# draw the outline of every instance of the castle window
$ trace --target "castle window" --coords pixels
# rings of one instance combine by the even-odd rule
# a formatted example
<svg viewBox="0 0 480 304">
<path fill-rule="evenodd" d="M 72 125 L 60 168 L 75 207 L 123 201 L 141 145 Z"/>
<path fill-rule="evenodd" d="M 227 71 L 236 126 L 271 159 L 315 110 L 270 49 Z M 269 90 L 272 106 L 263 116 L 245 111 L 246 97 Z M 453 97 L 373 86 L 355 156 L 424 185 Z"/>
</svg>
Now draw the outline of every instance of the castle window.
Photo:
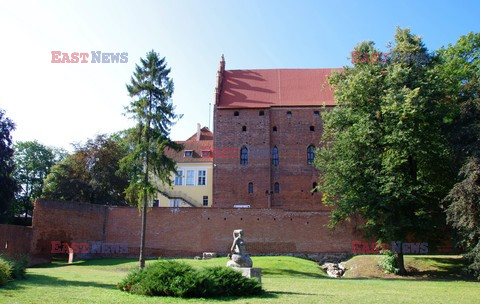
<svg viewBox="0 0 480 304">
<path fill-rule="evenodd" d="M 262 110 L 263 111 L 259 111 L 259 116 L 264 116 L 264 111 Z"/>
<path fill-rule="evenodd" d="M 248 192 L 249 194 L 253 194 L 253 184 L 251 181 L 248 185 Z"/>
<path fill-rule="evenodd" d="M 239 112 L 238 111 L 234 111 L 234 116 L 239 116 Z"/>
<path fill-rule="evenodd" d="M 276 167 L 278 166 L 279 162 L 278 148 L 275 145 L 272 150 L 272 165 Z"/>
<path fill-rule="evenodd" d="M 287 117 L 290 118 L 292 117 L 292 112 L 288 111 L 287 112 Z"/>
<path fill-rule="evenodd" d="M 315 157 L 315 147 L 313 145 L 309 145 L 311 146 L 308 146 L 307 151 L 307 164 L 311 165 L 312 164 Z"/>
<path fill-rule="evenodd" d="M 247 165 L 248 163 L 248 151 L 247 147 L 243 146 L 242 147 L 240 150 L 240 164 L 243 165 Z"/>
<path fill-rule="evenodd" d="M 315 130 L 314 126 L 310 126 L 310 131 L 315 131 Z"/>
<path fill-rule="evenodd" d="M 277 132 L 277 127 L 275 125 L 273 128 L 273 132 Z"/>
<path fill-rule="evenodd" d="M 314 111 L 314 117 L 320 117 L 320 115 L 319 111 Z"/>
<path fill-rule="evenodd" d="M 242 131 L 245 132 L 246 132 L 247 128 L 246 126 L 242 126 Z"/>
<path fill-rule="evenodd" d="M 277 182 L 275 182 L 274 187 L 274 191 L 275 193 L 279 193 L 279 189 L 280 191 L 279 187 L 279 183 Z"/>
</svg>

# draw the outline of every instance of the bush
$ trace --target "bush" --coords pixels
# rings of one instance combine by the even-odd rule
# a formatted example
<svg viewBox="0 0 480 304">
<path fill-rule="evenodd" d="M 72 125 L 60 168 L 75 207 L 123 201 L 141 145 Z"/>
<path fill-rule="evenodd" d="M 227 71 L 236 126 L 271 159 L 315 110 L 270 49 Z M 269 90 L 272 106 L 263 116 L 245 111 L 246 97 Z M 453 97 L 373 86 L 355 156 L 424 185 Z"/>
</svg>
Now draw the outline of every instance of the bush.
<svg viewBox="0 0 480 304">
<path fill-rule="evenodd" d="M 394 254 L 389 250 L 384 250 L 381 261 L 380 260 L 379 265 L 385 272 L 386 273 L 394 273 L 394 274 L 398 273 L 399 269 L 398 270 Z"/>
<path fill-rule="evenodd" d="M 258 295 L 264 292 L 261 285 L 257 280 L 244 277 L 241 273 L 230 268 L 224 267 L 214 267 L 205 269 L 200 272 L 201 283 L 205 282 L 208 286 L 206 295 L 199 295 L 206 297 L 229 296 L 235 296 Z M 197 284 L 201 286 L 203 284 Z"/>
<path fill-rule="evenodd" d="M 121 290 L 136 294 L 152 296 L 195 297 L 210 297 L 231 296 L 254 295 L 264 293 L 260 283 L 253 279 L 243 277 L 241 273 L 225 267 L 218 267 L 200 270 L 195 270 L 190 266 L 183 263 L 172 261 L 160 261 L 152 265 L 148 266 L 142 270 L 134 270 L 116 286 Z"/>
<path fill-rule="evenodd" d="M 21 279 L 25 278 L 26 269 L 28 265 L 28 261 L 27 257 L 23 256 L 17 259 L 2 255 L 0 258 L 9 264 L 10 264 L 11 268 L 11 278 L 14 279 Z"/>
<path fill-rule="evenodd" d="M 4 259 L 2 258 L 0 258 L 0 286 L 4 285 L 13 278 L 12 277 L 11 275 L 12 273 L 12 267 L 10 263 Z"/>
</svg>

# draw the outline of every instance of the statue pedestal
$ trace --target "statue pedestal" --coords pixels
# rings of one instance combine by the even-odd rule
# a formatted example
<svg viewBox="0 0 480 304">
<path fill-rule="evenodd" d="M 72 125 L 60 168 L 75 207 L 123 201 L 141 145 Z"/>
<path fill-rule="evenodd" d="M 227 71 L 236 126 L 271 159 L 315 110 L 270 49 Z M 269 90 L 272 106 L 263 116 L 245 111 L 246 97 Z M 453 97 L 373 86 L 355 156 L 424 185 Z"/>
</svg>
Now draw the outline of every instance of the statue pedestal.
<svg viewBox="0 0 480 304">
<path fill-rule="evenodd" d="M 256 278 L 261 284 L 261 268 L 253 268 L 237 267 L 233 267 L 231 268 L 242 273 L 243 276 L 250 278 Z"/>
</svg>

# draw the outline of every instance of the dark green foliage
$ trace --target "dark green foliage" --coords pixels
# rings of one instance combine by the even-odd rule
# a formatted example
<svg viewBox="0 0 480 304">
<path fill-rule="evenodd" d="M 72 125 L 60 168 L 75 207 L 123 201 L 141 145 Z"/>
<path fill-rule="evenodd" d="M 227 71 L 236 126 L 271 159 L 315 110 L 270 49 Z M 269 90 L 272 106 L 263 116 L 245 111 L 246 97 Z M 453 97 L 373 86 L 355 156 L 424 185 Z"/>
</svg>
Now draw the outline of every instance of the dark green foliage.
<svg viewBox="0 0 480 304">
<path fill-rule="evenodd" d="M 200 272 L 199 279 L 197 285 L 204 288 L 197 288 L 195 297 L 230 297 L 252 295 L 258 295 L 263 293 L 261 285 L 257 280 L 246 278 L 239 272 L 227 267 L 219 267 L 206 268 Z"/>
<path fill-rule="evenodd" d="M 0 286 L 4 285 L 13 278 L 11 277 L 12 271 L 12 267 L 10 263 L 4 259 L 0 257 Z"/>
<path fill-rule="evenodd" d="M 14 216 L 25 212 L 25 222 L 27 219 L 27 214 L 31 214 L 33 207 L 33 203 L 41 194 L 44 181 L 51 168 L 58 159 L 53 149 L 45 146 L 36 141 L 28 141 L 24 142 L 17 142 L 14 146 L 15 154 L 14 152 L 15 170 L 14 175 L 16 180 L 19 185 L 19 190 L 16 194 L 16 198 L 12 208 Z"/>
<path fill-rule="evenodd" d="M 480 55 L 480 33 L 471 33 L 460 38 L 454 46 L 450 45 L 445 49 L 439 51 L 441 62 L 437 69 L 437 73 L 443 80 L 448 96 L 448 101 L 457 106 L 458 113 L 451 128 L 445 129 L 452 147 L 456 158 L 456 165 L 459 169 L 458 180 L 444 200 L 447 211 L 447 219 L 459 236 L 458 243 L 466 252 L 465 256 L 470 263 L 469 269 L 480 279 Z"/>
<path fill-rule="evenodd" d="M 0 255 L 0 286 L 5 285 L 9 281 L 16 279 L 21 279 L 25 278 L 26 267 L 28 266 L 28 261 L 26 257 L 16 258 L 12 258 L 4 255 Z"/>
<path fill-rule="evenodd" d="M 115 205 L 127 205 L 128 203 L 124 192 L 128 185 L 127 175 L 119 171 L 119 162 L 127 153 L 122 137 L 118 135 L 109 136 L 105 135 L 99 135 L 94 139 L 90 139 L 84 144 L 74 144 L 75 152 L 60 162 L 53 166 L 45 181 L 42 196 L 43 198 L 70 201 L 80 201 L 94 204 Z"/>
<path fill-rule="evenodd" d="M 4 255 L 0 255 L 0 259 L 6 262 L 10 265 L 11 269 L 11 278 L 14 279 L 24 279 L 26 276 L 26 269 L 28 265 L 28 260 L 26 256 L 17 257 L 15 258 Z"/>
<path fill-rule="evenodd" d="M 128 131 L 126 138 L 128 142 L 128 153 L 121 161 L 122 171 L 128 175 L 129 184 L 125 191 L 128 200 L 136 202 L 141 209 L 142 219 L 140 250 L 139 259 L 141 268 L 145 267 L 144 257 L 147 201 L 151 200 L 157 192 L 156 183 L 171 183 L 171 173 L 176 171 L 176 163 L 164 153 L 168 148 L 178 152 L 182 147 L 169 138 L 171 126 L 182 116 L 175 114 L 175 108 L 171 99 L 174 88 L 173 81 L 169 76 L 170 70 L 167 66 L 166 60 L 153 51 L 147 52 L 146 59 L 140 58 L 140 64 L 136 67 L 130 82 L 126 87 L 132 100 L 126 111 L 136 122 L 136 126 Z M 150 180 L 153 174 L 156 180 Z"/>
<path fill-rule="evenodd" d="M 439 237 L 445 224 L 445 219 L 439 203 L 452 185 L 451 153 L 442 129 L 451 110 L 449 105 L 442 102 L 444 94 L 441 81 L 432 72 L 435 60 L 427 51 L 420 38 L 410 33 L 409 29 L 397 29 L 394 46 L 391 52 L 402 52 L 421 56 L 429 59 L 422 63 L 389 61 L 374 63 L 358 63 L 329 79 L 335 91 L 336 108 L 324 114 L 324 135 L 314 164 L 321 170 L 319 188 L 323 193 L 323 202 L 334 207 L 331 218 L 331 226 L 358 216 L 365 220 L 362 227 L 367 235 L 374 237 L 381 242 L 406 241 L 408 236 L 428 243 L 431 247 Z M 358 45 L 354 50 L 371 54 L 377 51 L 373 42 L 365 42 Z M 402 255 L 398 254 L 400 273 L 404 272 Z"/>
<path fill-rule="evenodd" d="M 18 188 L 16 181 L 13 177 L 14 167 L 14 163 L 13 159 L 14 151 L 12 147 L 12 143 L 11 132 L 15 129 L 15 125 L 10 119 L 5 116 L 5 112 L 0 108 L 0 216 L 7 210 L 14 198 L 14 195 Z"/>
<path fill-rule="evenodd" d="M 135 269 L 121 282 L 116 286 L 121 290 L 135 294 L 139 294 L 151 296 L 162 296 L 183 297 L 187 298 L 196 297 L 204 297 L 202 298 L 256 295 L 264 293 L 260 283 L 253 279 L 249 279 L 242 276 L 241 273 L 226 267 L 217 267 L 199 270 L 195 270 L 191 266 L 181 263 L 173 261 L 160 261 L 141 270 Z"/>
</svg>

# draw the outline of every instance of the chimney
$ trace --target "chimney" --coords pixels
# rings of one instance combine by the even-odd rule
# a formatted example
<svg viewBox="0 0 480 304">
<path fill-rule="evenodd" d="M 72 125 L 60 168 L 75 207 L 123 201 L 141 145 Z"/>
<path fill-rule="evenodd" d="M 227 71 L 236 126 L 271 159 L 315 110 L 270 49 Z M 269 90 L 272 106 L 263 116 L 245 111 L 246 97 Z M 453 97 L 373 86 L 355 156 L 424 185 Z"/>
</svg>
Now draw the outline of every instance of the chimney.
<svg viewBox="0 0 480 304">
<path fill-rule="evenodd" d="M 197 123 L 197 133 L 196 140 L 199 141 L 200 141 L 201 133 L 201 127 L 200 123 Z"/>
</svg>

